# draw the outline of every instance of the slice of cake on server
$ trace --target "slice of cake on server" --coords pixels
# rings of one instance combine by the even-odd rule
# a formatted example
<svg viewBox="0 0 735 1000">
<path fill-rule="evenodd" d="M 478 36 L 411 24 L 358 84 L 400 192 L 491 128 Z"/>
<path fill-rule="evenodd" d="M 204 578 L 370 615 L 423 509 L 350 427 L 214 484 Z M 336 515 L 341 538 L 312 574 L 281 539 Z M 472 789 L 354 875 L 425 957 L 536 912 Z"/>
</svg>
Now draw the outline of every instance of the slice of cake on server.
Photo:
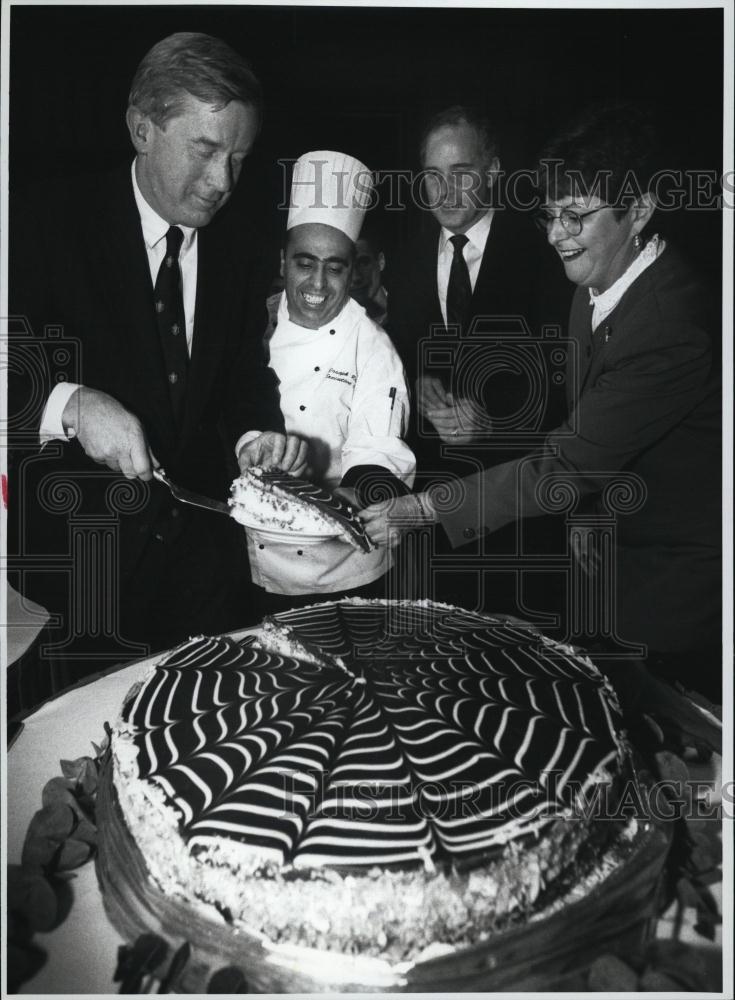
<svg viewBox="0 0 735 1000">
<path fill-rule="evenodd" d="M 278 470 L 254 467 L 249 469 L 233 482 L 229 503 L 232 515 L 239 523 L 256 531 L 264 529 L 293 534 L 297 537 L 308 536 L 339 537 L 367 553 L 374 548 L 352 506 L 337 496 L 305 479 L 294 477 Z"/>
</svg>

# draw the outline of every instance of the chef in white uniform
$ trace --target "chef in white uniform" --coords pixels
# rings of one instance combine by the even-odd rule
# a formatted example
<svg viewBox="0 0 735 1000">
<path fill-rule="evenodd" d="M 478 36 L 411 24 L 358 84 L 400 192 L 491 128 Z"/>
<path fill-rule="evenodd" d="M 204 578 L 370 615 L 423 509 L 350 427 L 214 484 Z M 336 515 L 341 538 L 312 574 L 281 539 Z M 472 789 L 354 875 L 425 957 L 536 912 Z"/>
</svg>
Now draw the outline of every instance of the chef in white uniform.
<svg viewBox="0 0 735 1000">
<path fill-rule="evenodd" d="M 388 336 L 350 296 L 355 246 L 373 186 L 369 168 L 350 156 L 330 151 L 305 153 L 294 166 L 285 250 L 281 254 L 281 275 L 286 286 L 278 304 L 277 321 L 269 340 L 270 365 L 279 378 L 280 401 L 287 431 L 308 439 L 307 478 L 332 491 L 338 490 L 362 507 L 374 497 L 408 493 L 413 483 L 416 459 L 403 440 L 410 412 L 403 366 Z M 253 581 L 272 595 L 310 595 L 323 600 L 346 593 L 378 594 L 379 582 L 390 566 L 389 550 L 383 547 L 367 554 L 340 540 L 328 540 L 311 547 L 272 542 L 248 537 Z"/>
</svg>

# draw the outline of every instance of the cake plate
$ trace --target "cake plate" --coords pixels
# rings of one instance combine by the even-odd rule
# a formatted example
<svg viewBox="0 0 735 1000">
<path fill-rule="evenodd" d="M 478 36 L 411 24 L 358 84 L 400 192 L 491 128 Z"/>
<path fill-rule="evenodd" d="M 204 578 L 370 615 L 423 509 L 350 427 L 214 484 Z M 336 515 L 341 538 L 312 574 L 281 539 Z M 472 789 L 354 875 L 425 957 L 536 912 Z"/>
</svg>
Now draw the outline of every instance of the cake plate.
<svg viewBox="0 0 735 1000">
<path fill-rule="evenodd" d="M 211 976 L 221 968 L 234 966 L 241 971 L 250 993 L 523 991 L 563 989 L 565 981 L 578 976 L 602 953 L 615 953 L 627 957 L 645 946 L 653 932 L 659 907 L 661 879 L 673 831 L 672 824 L 662 825 L 651 820 L 640 823 L 625 861 L 577 901 L 539 913 L 523 925 L 496 933 L 484 943 L 429 959 L 393 965 L 384 960 L 287 945 L 271 945 L 258 933 L 230 926 L 209 907 L 198 910 L 161 892 L 150 879 L 145 860 L 123 823 L 111 777 L 110 759 L 104 765 L 98 794 L 100 808 L 114 812 L 116 823 L 100 826 L 97 872 L 107 915 L 120 934 L 131 944 L 142 933 L 160 934 L 175 950 L 188 941 L 192 953 L 176 988 L 184 992 L 205 993 Z"/>
<path fill-rule="evenodd" d="M 297 546 L 311 546 L 319 544 L 325 541 L 339 537 L 339 532 L 326 529 L 322 532 L 310 532 L 290 531 L 285 529 L 267 528 L 255 524 L 255 522 L 249 523 L 240 517 L 239 522 L 251 534 L 254 539 L 261 539 L 272 542 Z"/>
</svg>

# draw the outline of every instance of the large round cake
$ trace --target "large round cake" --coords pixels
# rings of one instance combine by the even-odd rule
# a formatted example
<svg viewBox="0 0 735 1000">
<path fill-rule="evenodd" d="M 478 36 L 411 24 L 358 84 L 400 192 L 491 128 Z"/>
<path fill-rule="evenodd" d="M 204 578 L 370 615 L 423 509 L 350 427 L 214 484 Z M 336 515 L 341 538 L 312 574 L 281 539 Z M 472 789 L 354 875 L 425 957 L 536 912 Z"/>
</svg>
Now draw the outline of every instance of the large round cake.
<svg viewBox="0 0 735 1000">
<path fill-rule="evenodd" d="M 386 964 L 392 970 L 442 952 L 476 946 L 504 928 L 522 923 L 567 890 L 606 849 L 614 825 L 600 818 L 628 761 L 614 691 L 588 659 L 516 622 L 432 603 L 352 600 L 318 605 L 277 615 L 247 639 L 195 637 L 163 657 L 129 693 L 111 740 L 111 780 L 100 800 L 102 881 L 113 920 L 130 934 L 126 899 L 153 891 L 156 929 L 179 941 L 186 936 L 187 918 L 218 922 L 229 937 L 220 964 L 233 964 L 232 940 L 253 960 L 252 947 L 306 955 L 306 949 Z M 125 868 L 126 889 L 115 885 Z"/>
</svg>

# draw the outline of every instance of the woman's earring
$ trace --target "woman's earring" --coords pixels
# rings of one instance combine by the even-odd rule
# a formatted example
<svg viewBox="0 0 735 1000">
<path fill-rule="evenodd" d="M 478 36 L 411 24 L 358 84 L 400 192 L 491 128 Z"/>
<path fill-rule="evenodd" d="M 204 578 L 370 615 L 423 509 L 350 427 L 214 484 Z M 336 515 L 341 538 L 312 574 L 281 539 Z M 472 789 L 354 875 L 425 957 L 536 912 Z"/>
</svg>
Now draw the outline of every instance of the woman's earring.
<svg viewBox="0 0 735 1000">
<path fill-rule="evenodd" d="M 640 252 L 642 248 L 642 240 L 640 235 L 636 234 L 633 239 L 633 245 L 636 251 Z"/>
</svg>

